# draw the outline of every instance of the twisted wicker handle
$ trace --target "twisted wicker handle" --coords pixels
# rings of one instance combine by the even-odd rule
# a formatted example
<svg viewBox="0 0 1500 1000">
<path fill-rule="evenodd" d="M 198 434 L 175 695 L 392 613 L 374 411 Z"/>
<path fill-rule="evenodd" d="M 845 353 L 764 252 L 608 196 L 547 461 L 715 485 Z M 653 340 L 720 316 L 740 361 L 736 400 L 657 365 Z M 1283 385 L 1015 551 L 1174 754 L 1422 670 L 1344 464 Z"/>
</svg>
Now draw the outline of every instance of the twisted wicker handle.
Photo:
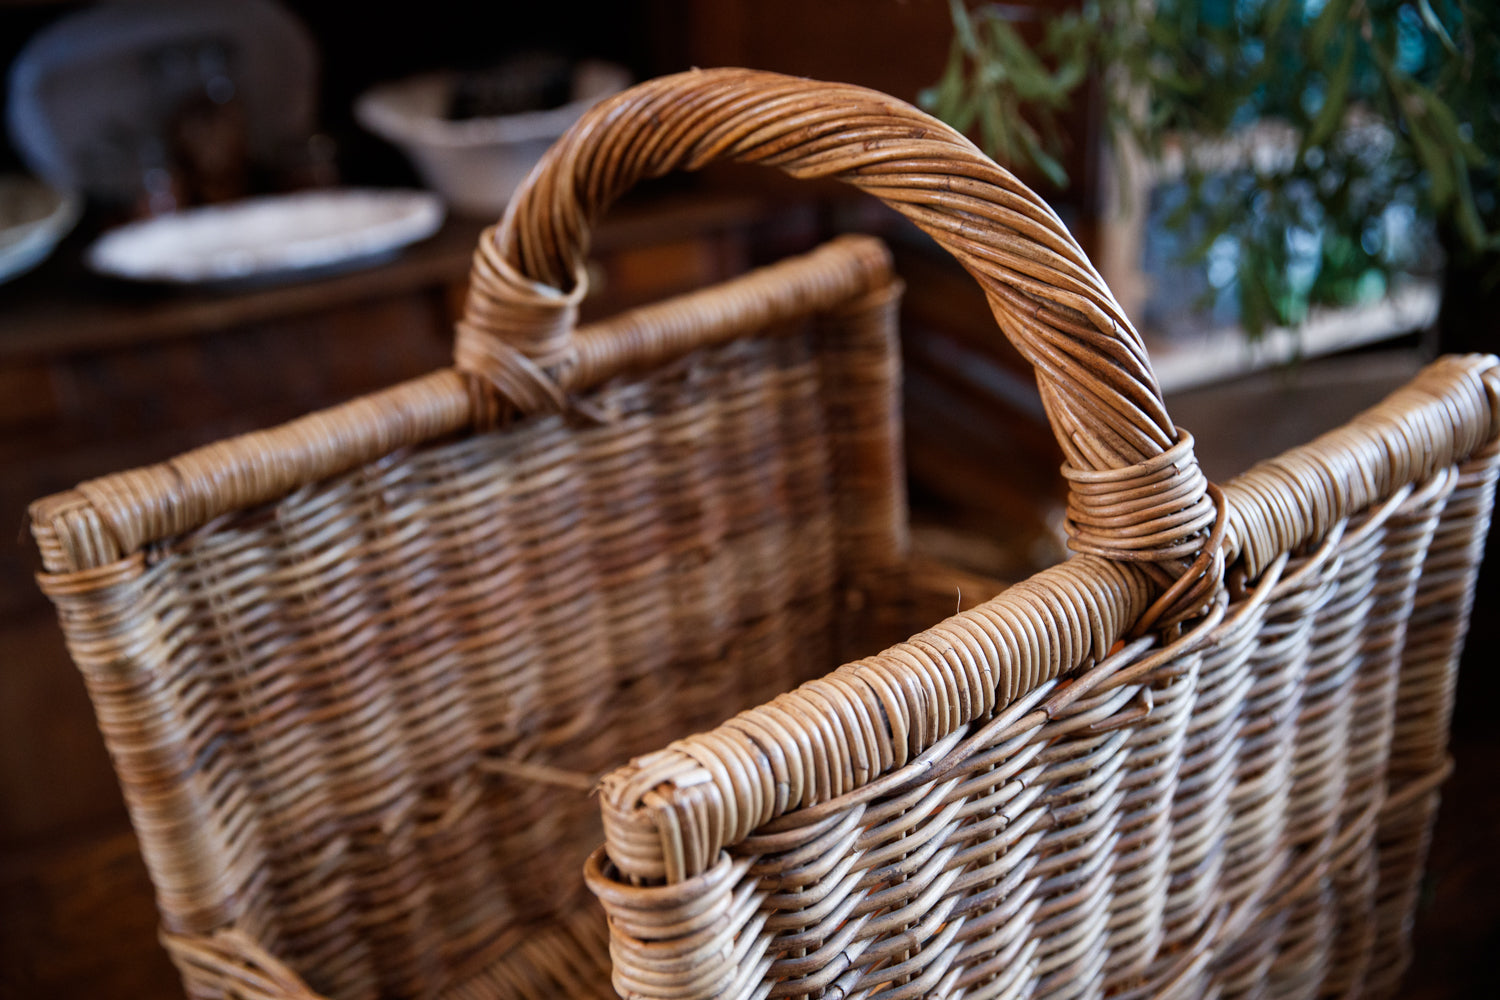
<svg viewBox="0 0 1500 1000">
<path fill-rule="evenodd" d="M 1187 436 L 1178 433 L 1167 413 L 1140 337 L 1066 228 L 1042 200 L 953 129 L 898 100 L 870 90 L 748 70 L 724 69 L 682 73 L 636 86 L 594 108 L 550 150 L 516 194 L 498 228 L 481 240 L 457 348 L 457 364 L 523 407 L 562 399 L 556 383 L 573 361 L 571 339 L 591 228 L 602 211 L 639 180 L 724 160 L 768 164 L 798 178 L 834 178 L 864 189 L 901 212 L 952 253 L 982 285 L 1000 328 L 1035 368 L 1047 414 L 1066 458 L 1072 546 L 1110 558 L 1160 565 L 1159 582 L 1180 581 L 1165 619 L 1187 617 L 1217 585 L 1222 563 L 1207 536 L 1216 514 Z"/>
</svg>

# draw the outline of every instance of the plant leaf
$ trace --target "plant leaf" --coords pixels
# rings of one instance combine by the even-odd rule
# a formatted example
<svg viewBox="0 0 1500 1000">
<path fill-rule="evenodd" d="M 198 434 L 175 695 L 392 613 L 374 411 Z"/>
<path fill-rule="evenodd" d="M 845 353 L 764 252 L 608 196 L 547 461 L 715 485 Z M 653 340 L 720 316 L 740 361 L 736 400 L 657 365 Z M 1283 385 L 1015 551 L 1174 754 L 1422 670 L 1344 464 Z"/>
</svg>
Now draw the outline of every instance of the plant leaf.
<svg viewBox="0 0 1500 1000">
<path fill-rule="evenodd" d="M 1303 138 L 1298 153 L 1299 157 L 1314 147 L 1322 146 L 1334 133 L 1343 120 L 1347 108 L 1349 91 L 1353 76 L 1356 47 L 1347 43 L 1342 46 L 1342 53 L 1338 63 L 1329 75 L 1322 106 Z"/>
<path fill-rule="evenodd" d="M 1348 22 L 1349 0 L 1328 0 L 1317 16 L 1307 34 L 1307 51 L 1316 54 L 1326 50 L 1334 31 Z"/>
<path fill-rule="evenodd" d="M 1030 129 L 1022 128 L 1019 132 L 1022 143 L 1034 165 L 1057 187 L 1066 187 L 1069 182 L 1068 174 L 1060 162 L 1045 151 L 1037 141 L 1035 135 Z"/>
<path fill-rule="evenodd" d="M 1446 51 L 1454 57 L 1459 57 L 1460 53 L 1451 35 L 1438 17 L 1431 5 L 1429 0 L 1418 0 L 1417 7 L 1422 20 L 1432 34 L 1436 36 Z"/>
</svg>

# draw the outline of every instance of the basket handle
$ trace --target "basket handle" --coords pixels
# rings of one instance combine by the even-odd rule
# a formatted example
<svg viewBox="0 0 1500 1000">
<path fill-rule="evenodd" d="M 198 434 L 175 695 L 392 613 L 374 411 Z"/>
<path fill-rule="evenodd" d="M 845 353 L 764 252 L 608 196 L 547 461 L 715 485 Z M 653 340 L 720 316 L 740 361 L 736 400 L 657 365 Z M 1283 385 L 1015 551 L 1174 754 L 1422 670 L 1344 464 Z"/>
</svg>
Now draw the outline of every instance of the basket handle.
<svg viewBox="0 0 1500 1000">
<path fill-rule="evenodd" d="M 740 69 L 693 70 L 640 84 L 596 106 L 553 146 L 515 194 L 500 224 L 481 238 L 456 347 L 456 365 L 514 401 L 561 400 L 560 377 L 576 359 L 572 339 L 591 230 L 602 211 L 638 181 L 723 160 L 767 164 L 798 178 L 834 178 L 864 189 L 904 214 L 956 257 L 983 287 L 1000 328 L 1036 370 L 1042 399 L 1066 460 L 1070 544 L 1075 550 L 1145 565 L 1170 592 L 1171 604 L 1148 616 L 1165 624 L 1193 616 L 1222 583 L 1222 554 L 1209 535 L 1218 513 L 1187 436 L 1172 425 L 1139 335 L 1062 222 L 1041 199 L 952 128 L 903 102 L 868 89 Z"/>
</svg>

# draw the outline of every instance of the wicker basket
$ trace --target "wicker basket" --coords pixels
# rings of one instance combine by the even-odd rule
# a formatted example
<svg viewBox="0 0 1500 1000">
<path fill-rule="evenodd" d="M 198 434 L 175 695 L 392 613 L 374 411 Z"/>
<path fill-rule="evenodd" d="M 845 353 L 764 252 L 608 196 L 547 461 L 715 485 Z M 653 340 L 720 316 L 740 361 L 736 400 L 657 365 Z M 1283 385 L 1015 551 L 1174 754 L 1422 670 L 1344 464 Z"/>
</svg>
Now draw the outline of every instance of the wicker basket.
<svg viewBox="0 0 1500 1000">
<path fill-rule="evenodd" d="M 1448 358 L 1347 427 L 1214 488 L 1165 412 L 1140 340 L 1064 228 L 1037 198 L 944 125 L 871 91 L 728 69 L 663 78 L 606 101 L 555 146 L 478 251 L 454 368 L 295 422 L 82 486 L 33 506 L 48 591 L 88 684 L 159 896 L 164 940 L 195 997 L 521 997 L 609 995 L 645 997 L 1300 997 L 1389 993 L 1406 962 L 1406 934 L 1442 776 L 1453 680 L 1496 479 L 1500 368 L 1492 357 Z M 901 643 L 952 610 L 953 577 L 907 558 L 899 458 L 893 281 L 878 243 L 847 237 L 804 258 L 594 327 L 573 329 L 589 226 L 634 181 L 724 157 L 866 187 L 926 229 L 982 282 L 1002 329 L 1032 362 L 1066 460 L 1073 559 Z"/>
</svg>

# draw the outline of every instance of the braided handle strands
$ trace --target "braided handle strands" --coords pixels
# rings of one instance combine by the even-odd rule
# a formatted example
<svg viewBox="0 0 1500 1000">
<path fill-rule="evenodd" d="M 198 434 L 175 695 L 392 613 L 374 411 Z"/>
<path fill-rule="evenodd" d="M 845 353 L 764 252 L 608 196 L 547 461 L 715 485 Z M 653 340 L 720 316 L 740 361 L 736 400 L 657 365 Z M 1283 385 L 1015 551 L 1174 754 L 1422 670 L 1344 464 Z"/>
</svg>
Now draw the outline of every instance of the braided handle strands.
<svg viewBox="0 0 1500 1000">
<path fill-rule="evenodd" d="M 1066 228 L 1042 200 L 953 129 L 897 99 L 869 90 L 741 69 L 686 72 L 639 85 L 596 107 L 554 146 L 517 193 L 499 227 L 480 241 L 456 353 L 458 366 L 521 407 L 562 405 L 576 355 L 572 337 L 590 231 L 601 212 L 638 181 L 723 160 L 767 164 L 798 178 L 835 178 L 866 190 L 908 217 L 956 257 L 981 284 L 1001 329 L 1036 369 L 1044 404 L 1067 461 L 1071 545 L 1079 551 L 1144 565 L 1168 592 L 1172 606 L 1148 611 L 1147 618 L 1165 625 L 1201 614 L 1221 584 L 1223 559 L 1208 532 L 1217 512 L 1186 435 L 1179 434 L 1167 414 L 1140 337 Z"/>
</svg>

